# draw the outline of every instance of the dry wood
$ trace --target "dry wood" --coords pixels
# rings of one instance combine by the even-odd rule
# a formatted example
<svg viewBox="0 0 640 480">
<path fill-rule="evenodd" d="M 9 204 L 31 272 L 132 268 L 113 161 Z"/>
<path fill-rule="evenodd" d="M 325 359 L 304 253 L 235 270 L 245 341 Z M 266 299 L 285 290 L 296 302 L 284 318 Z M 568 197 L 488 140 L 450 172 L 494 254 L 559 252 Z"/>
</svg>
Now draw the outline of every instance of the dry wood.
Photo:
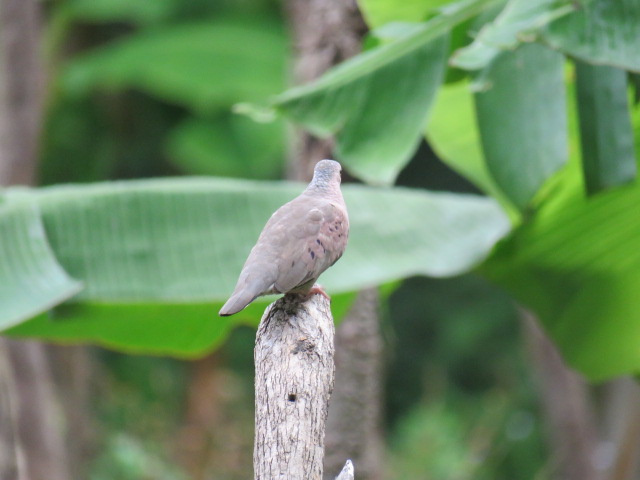
<svg viewBox="0 0 640 480">
<path fill-rule="evenodd" d="M 325 426 L 329 401 L 334 382 L 334 326 L 328 300 L 320 295 L 304 296 L 286 295 L 269 306 L 263 316 L 257 333 L 254 358 L 256 374 L 255 381 L 256 396 L 254 460 L 254 479 L 259 480 L 318 480 L 322 478 Z"/>
</svg>

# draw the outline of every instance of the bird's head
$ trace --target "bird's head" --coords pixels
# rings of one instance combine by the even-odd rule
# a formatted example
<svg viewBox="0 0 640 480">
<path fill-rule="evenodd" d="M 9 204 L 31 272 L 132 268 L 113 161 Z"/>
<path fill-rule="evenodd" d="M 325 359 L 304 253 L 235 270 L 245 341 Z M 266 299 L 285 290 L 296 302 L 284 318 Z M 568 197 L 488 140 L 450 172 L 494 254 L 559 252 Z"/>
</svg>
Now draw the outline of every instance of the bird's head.
<svg viewBox="0 0 640 480">
<path fill-rule="evenodd" d="M 328 189 L 334 187 L 339 186 L 341 181 L 341 173 L 342 167 L 337 161 L 331 160 L 321 160 L 315 166 L 313 178 L 309 186 L 320 189 Z"/>
</svg>

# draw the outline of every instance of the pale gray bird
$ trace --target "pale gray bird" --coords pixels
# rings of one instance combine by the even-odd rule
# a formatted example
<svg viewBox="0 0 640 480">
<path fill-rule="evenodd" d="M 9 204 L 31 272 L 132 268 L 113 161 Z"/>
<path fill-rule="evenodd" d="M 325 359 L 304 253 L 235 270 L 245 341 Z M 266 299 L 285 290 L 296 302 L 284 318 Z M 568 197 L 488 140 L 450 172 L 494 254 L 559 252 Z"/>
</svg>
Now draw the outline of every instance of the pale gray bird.
<svg viewBox="0 0 640 480">
<path fill-rule="evenodd" d="M 314 284 L 320 275 L 341 257 L 346 247 L 349 230 L 348 214 L 340 188 L 341 176 L 341 165 L 334 160 L 321 160 L 315 167 L 313 179 L 303 193 L 277 210 L 267 222 L 243 267 L 233 294 L 219 312 L 219 316 L 229 316 L 241 311 L 258 296 L 275 293 L 319 293 L 327 296 L 322 289 Z"/>
</svg>

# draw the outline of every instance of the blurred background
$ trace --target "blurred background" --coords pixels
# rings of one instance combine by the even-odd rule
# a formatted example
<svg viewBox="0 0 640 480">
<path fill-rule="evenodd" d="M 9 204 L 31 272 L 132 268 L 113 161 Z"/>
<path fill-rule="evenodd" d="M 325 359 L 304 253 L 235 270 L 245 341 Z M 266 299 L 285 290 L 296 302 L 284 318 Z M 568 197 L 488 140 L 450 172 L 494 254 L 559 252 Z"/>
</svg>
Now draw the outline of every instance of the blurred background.
<svg viewBox="0 0 640 480">
<path fill-rule="evenodd" d="M 20 0 L 2 0 L 6 22 L 27 18 L 21 27 L 42 48 L 35 89 L 45 93 L 35 104 L 43 120 L 27 138 L 38 138 L 37 163 L 14 166 L 13 183 L 42 185 L 188 175 L 246 178 L 259 180 L 306 179 L 312 162 L 331 152 L 332 145 L 307 136 L 282 120 L 262 124 L 232 111 L 239 102 L 260 102 L 293 84 L 319 76 L 328 67 L 358 52 L 366 29 L 352 2 L 338 9 L 333 2 L 257 0 L 153 0 L 50 0 L 31 4 L 20 18 Z M 381 293 L 361 293 L 380 317 L 367 332 L 369 378 L 362 380 L 364 401 L 371 409 L 368 425 L 355 427 L 362 437 L 349 447 L 332 438 L 331 428 L 340 429 L 338 421 L 329 422 L 328 449 L 335 448 L 341 457 L 327 467 L 327 478 L 334 477 L 348 447 L 355 457 L 357 479 L 613 479 L 638 478 L 636 434 L 595 436 L 591 408 L 606 412 L 601 431 L 620 432 L 615 399 L 633 398 L 618 393 L 637 389 L 628 379 L 589 388 L 580 376 L 570 371 L 527 313 L 518 309 L 512 297 L 479 275 L 473 273 L 447 279 L 410 278 Z M 49 414 L 64 443 L 56 446 L 61 478 L 104 480 L 238 480 L 252 477 L 254 326 L 238 326 L 216 350 L 197 360 L 130 355 L 92 346 L 48 346 L 39 353 L 49 368 L 21 372 L 41 379 L 39 412 Z M 476 187 L 442 163 L 425 141 L 400 173 L 396 185 L 460 193 L 479 193 Z M 349 34 L 343 44 L 314 64 L 305 50 L 336 39 L 300 41 L 309 21 L 332 23 L 331 17 L 300 20 L 301 12 L 322 12 L 324 8 L 346 15 Z M 348 345 L 338 360 L 338 383 L 343 365 L 353 361 Z M 14 68 L 31 68 L 19 54 Z M 47 442 L 33 441 L 33 454 Z M 348 332 L 336 341 L 349 345 Z"/>
</svg>

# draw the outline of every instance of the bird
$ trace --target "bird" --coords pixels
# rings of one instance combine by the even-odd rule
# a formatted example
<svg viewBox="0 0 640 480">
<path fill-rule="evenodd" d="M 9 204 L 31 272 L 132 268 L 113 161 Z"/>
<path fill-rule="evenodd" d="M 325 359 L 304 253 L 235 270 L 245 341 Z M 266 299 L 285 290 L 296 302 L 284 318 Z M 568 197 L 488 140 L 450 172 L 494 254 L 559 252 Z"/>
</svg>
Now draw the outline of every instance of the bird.
<svg viewBox="0 0 640 480">
<path fill-rule="evenodd" d="M 321 294 L 329 298 L 322 288 L 314 284 L 320 275 L 339 260 L 346 248 L 349 232 L 349 222 L 347 209 L 340 188 L 342 167 L 338 161 L 324 159 L 315 165 L 313 178 L 305 190 L 297 197 L 279 208 L 268 220 L 242 269 L 233 293 L 219 312 L 219 316 L 229 316 L 237 313 L 261 295 L 295 293 L 308 295 Z"/>
</svg>

